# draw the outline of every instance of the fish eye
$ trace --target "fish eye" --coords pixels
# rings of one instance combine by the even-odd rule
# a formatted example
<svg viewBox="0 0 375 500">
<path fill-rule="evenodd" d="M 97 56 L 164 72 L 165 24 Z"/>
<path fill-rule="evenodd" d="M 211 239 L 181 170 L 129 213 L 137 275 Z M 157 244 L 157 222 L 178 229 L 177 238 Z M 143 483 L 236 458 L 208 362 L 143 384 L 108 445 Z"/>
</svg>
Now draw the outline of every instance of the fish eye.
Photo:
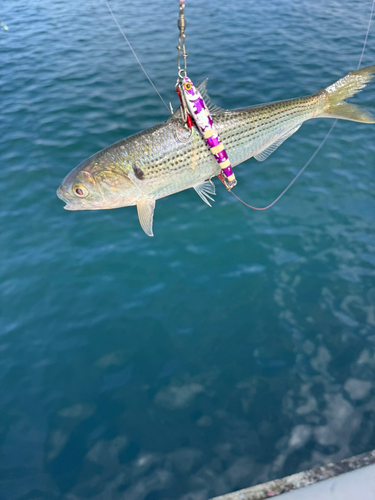
<svg viewBox="0 0 375 500">
<path fill-rule="evenodd" d="M 187 82 L 185 84 L 185 88 L 188 92 L 192 87 L 191 83 Z"/>
<path fill-rule="evenodd" d="M 75 184 L 72 189 L 74 195 L 78 197 L 83 198 L 87 197 L 88 195 L 89 194 L 87 189 L 84 185 L 80 184 Z"/>
</svg>

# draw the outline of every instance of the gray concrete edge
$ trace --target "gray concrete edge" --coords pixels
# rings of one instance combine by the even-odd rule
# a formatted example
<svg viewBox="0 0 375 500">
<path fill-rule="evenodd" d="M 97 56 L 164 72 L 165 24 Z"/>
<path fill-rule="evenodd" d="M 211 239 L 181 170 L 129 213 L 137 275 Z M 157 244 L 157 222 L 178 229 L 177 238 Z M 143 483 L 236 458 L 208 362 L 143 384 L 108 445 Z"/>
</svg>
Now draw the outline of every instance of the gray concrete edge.
<svg viewBox="0 0 375 500">
<path fill-rule="evenodd" d="M 269 498 L 273 498 L 284 493 L 311 485 L 342 474 L 362 468 L 375 463 L 375 450 L 345 459 L 337 463 L 332 463 L 309 470 L 298 473 L 279 479 L 223 495 L 210 499 L 213 500 L 263 500 Z"/>
</svg>

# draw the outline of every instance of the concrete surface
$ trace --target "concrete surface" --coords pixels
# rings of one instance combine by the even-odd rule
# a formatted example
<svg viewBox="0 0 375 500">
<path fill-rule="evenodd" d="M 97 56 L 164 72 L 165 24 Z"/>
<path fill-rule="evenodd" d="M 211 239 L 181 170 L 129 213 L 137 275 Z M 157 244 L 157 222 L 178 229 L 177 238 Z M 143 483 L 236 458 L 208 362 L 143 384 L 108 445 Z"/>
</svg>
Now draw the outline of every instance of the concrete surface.
<svg viewBox="0 0 375 500">
<path fill-rule="evenodd" d="M 375 500 L 375 449 L 373 451 L 349 458 L 335 464 L 329 464 L 259 485 L 217 497 L 210 500 L 262 500 L 279 496 L 281 500 Z"/>
</svg>

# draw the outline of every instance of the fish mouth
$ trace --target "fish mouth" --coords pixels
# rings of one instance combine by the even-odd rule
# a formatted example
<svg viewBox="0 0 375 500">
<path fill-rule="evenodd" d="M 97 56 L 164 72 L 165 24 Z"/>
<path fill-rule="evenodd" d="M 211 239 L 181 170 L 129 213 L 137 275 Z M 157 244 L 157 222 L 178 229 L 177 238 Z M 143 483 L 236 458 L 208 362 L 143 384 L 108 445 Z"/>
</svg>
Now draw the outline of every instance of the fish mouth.
<svg viewBox="0 0 375 500">
<path fill-rule="evenodd" d="M 65 190 L 64 190 L 61 185 L 57 190 L 56 193 L 57 197 L 66 203 L 69 203 L 67 196 L 68 196 Z"/>
<path fill-rule="evenodd" d="M 80 199 L 78 200 L 74 197 L 61 185 L 56 192 L 58 198 L 62 200 L 65 204 L 64 209 L 70 211 L 100 210 L 103 207 L 97 206 L 93 206 L 88 204 L 84 201 Z"/>
<path fill-rule="evenodd" d="M 70 200 L 70 196 L 61 186 L 57 189 L 56 193 L 59 199 L 60 199 L 67 204 L 63 207 L 66 210 L 74 211 L 77 210 L 77 209 L 72 202 L 71 198 Z"/>
<path fill-rule="evenodd" d="M 76 211 L 77 209 L 72 206 L 72 204 L 68 204 L 68 202 L 63 208 L 66 210 L 72 211 Z"/>
</svg>

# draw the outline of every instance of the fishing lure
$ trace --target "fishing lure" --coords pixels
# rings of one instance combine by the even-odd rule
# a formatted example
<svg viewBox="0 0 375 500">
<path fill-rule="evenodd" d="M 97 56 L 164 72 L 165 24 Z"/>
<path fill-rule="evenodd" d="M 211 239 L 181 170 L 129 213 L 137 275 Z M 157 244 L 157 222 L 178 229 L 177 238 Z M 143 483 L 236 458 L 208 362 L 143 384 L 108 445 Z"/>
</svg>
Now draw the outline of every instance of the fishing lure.
<svg viewBox="0 0 375 500">
<path fill-rule="evenodd" d="M 221 168 L 220 178 L 228 190 L 231 190 L 237 183 L 232 167 L 223 143 L 220 138 L 217 128 L 213 122 L 212 117 L 204 100 L 201 94 L 190 79 L 186 76 L 184 76 L 179 86 L 180 95 L 183 92 L 184 99 L 189 113 L 193 118 L 196 125 L 205 140 L 216 160 Z"/>
<path fill-rule="evenodd" d="M 187 54 L 185 46 L 185 41 L 186 37 L 185 33 L 186 21 L 184 16 L 185 0 L 180 0 L 178 27 L 180 31 L 179 38 L 179 43 L 177 47 L 178 53 L 178 69 L 179 78 L 176 84 L 176 91 L 180 100 L 182 109 L 185 110 L 183 114 L 189 129 L 193 127 L 192 117 L 196 125 L 213 155 L 221 168 L 221 172 L 219 177 L 229 192 L 237 183 L 229 158 L 214 122 L 207 106 L 201 94 L 198 89 L 186 74 L 186 62 Z M 180 64 L 181 57 L 184 58 L 185 69 L 181 69 Z"/>
</svg>

